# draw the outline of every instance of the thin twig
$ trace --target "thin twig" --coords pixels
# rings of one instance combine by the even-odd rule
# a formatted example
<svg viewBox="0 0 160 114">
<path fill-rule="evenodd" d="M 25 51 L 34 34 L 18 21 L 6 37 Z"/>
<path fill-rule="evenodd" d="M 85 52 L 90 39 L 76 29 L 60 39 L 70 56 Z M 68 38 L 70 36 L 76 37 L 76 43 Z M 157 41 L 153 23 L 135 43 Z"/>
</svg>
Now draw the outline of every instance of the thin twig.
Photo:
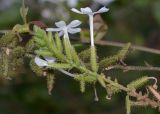
<svg viewBox="0 0 160 114">
<path fill-rule="evenodd" d="M 160 50 L 149 48 L 141 46 L 134 45 L 133 44 L 130 48 L 134 50 L 137 50 L 149 53 L 158 54 L 160 54 Z M 124 47 L 125 43 L 116 42 L 112 41 L 108 41 L 100 40 L 102 41 L 98 41 L 94 44 L 103 45 L 111 46 L 118 47 Z M 84 41 L 82 42 L 84 43 L 88 43 L 90 42 Z"/>
<path fill-rule="evenodd" d="M 65 75 L 72 77 L 73 79 L 75 75 L 68 72 L 62 69 L 56 69 L 65 74 L 67 74 Z"/>
<path fill-rule="evenodd" d="M 126 72 L 127 71 L 160 71 L 160 67 L 144 66 L 125 66 L 119 65 L 116 65 L 112 66 L 110 68 L 106 68 L 106 70 L 110 69 L 108 70 L 113 69 L 121 69 Z"/>
</svg>

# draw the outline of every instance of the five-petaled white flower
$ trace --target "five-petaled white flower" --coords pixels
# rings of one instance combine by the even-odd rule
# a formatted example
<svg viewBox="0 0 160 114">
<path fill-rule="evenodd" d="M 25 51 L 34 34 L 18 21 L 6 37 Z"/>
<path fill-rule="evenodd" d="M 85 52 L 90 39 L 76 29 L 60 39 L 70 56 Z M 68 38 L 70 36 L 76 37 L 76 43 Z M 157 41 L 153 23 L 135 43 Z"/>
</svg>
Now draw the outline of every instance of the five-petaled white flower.
<svg viewBox="0 0 160 114">
<path fill-rule="evenodd" d="M 66 25 L 67 24 L 63 21 L 56 22 L 55 25 L 59 28 L 47 28 L 46 31 L 56 32 L 60 32 L 60 36 L 61 35 L 63 34 L 65 39 L 66 38 L 69 38 L 68 33 L 73 34 L 80 32 L 82 30 L 80 28 L 76 28 L 81 24 L 81 21 L 77 20 L 73 20 L 70 24 Z"/>
<path fill-rule="evenodd" d="M 56 59 L 52 57 L 46 57 L 43 59 L 39 58 L 41 57 L 36 56 L 34 60 L 36 64 L 40 67 L 46 67 L 50 64 L 54 64 L 56 61 Z"/>
<path fill-rule="evenodd" d="M 70 9 L 74 12 L 80 14 L 85 14 L 89 16 L 90 29 L 91 41 L 91 46 L 94 46 L 94 34 L 93 29 L 94 31 L 93 22 L 93 17 L 95 14 L 107 12 L 109 11 L 109 9 L 105 7 L 100 8 L 98 11 L 94 12 L 90 9 L 92 8 L 87 7 L 85 8 L 81 8 L 80 11 L 74 8 Z"/>
</svg>

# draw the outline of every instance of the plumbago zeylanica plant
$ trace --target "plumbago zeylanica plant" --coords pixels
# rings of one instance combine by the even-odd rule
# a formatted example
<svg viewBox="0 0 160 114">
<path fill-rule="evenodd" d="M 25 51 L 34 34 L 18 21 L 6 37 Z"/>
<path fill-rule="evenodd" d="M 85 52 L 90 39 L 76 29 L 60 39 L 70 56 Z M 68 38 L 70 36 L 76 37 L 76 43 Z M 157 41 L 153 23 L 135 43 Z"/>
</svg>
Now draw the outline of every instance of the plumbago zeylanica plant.
<svg viewBox="0 0 160 114">
<path fill-rule="evenodd" d="M 25 69 L 24 65 L 25 59 L 29 58 L 30 62 L 30 68 L 39 76 L 45 76 L 47 79 L 48 93 L 51 94 L 55 80 L 54 72 L 57 70 L 72 78 L 80 83 L 80 88 L 81 92 L 85 92 L 85 88 L 86 84 L 91 84 L 95 88 L 96 85 L 96 84 L 100 84 L 106 91 L 108 100 L 113 96 L 111 95 L 121 92 L 126 92 L 126 106 L 127 114 L 131 114 L 131 108 L 135 106 L 139 106 L 143 107 L 148 106 L 152 108 L 160 108 L 160 96 L 157 90 L 157 78 L 153 77 L 144 76 L 139 79 L 135 80 L 131 82 L 126 86 L 119 83 L 117 79 L 112 79 L 108 76 L 102 72 L 106 69 L 110 69 L 114 65 L 120 64 L 125 65 L 123 61 L 128 53 L 131 45 L 130 43 L 126 44 L 118 53 L 112 56 L 99 60 L 97 56 L 96 49 L 94 42 L 94 35 L 93 28 L 94 30 L 93 17 L 98 13 L 104 13 L 109 11 L 109 8 L 103 7 L 96 12 L 93 12 L 89 7 L 83 8 L 82 7 L 80 11 L 73 8 L 72 11 L 79 14 L 85 14 L 89 16 L 90 28 L 90 36 L 91 44 L 90 48 L 78 53 L 76 51 L 73 45 L 71 44 L 68 33 L 73 34 L 80 32 L 81 30 L 80 28 L 76 28 L 82 23 L 78 20 L 73 20 L 70 24 L 66 25 L 65 21 L 56 22 L 55 24 L 58 28 L 48 28 L 45 30 L 35 25 L 32 28 L 33 23 L 28 23 L 26 18 L 28 10 L 25 6 L 24 1 L 20 12 L 24 22 L 23 26 L 19 24 L 14 27 L 13 30 L 9 31 L 3 35 L 0 39 L 0 73 L 1 78 L 6 79 L 10 79 L 14 76 L 21 74 L 18 69 L 21 68 Z M 142 92 L 138 90 L 143 86 L 150 80 L 155 80 L 155 84 L 146 86 L 147 90 L 147 94 L 142 94 Z M 96 89 L 95 90 L 95 100 L 98 101 Z M 52 32 L 59 32 L 53 36 Z M 25 34 L 31 38 L 24 38 Z M 63 38 L 61 39 L 61 35 Z"/>
</svg>

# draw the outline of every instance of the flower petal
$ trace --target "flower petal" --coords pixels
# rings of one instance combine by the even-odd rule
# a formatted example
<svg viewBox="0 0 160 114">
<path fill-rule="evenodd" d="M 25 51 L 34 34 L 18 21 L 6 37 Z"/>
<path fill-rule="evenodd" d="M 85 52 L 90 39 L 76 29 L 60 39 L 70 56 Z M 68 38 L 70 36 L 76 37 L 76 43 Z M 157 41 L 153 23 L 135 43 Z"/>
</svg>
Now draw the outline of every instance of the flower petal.
<svg viewBox="0 0 160 114">
<path fill-rule="evenodd" d="M 68 28 L 68 32 L 71 34 L 74 34 L 80 32 L 82 30 L 79 28 Z"/>
<path fill-rule="evenodd" d="M 79 14 L 84 14 L 78 10 L 74 8 L 72 8 L 71 11 L 72 11 Z"/>
<path fill-rule="evenodd" d="M 63 36 L 64 35 L 64 31 L 60 31 L 59 33 L 59 37 Z"/>
<path fill-rule="evenodd" d="M 90 9 L 92 8 L 87 7 L 85 8 L 81 8 L 81 12 L 84 14 L 93 14 L 92 10 Z"/>
<path fill-rule="evenodd" d="M 57 32 L 62 31 L 62 28 L 47 28 L 46 31 Z"/>
<path fill-rule="evenodd" d="M 67 24 L 67 28 L 74 27 L 75 27 L 79 26 L 82 22 L 78 20 L 73 20 L 68 26 Z"/>
<path fill-rule="evenodd" d="M 105 7 L 103 7 L 96 12 L 94 14 L 107 12 L 109 11 L 109 9 Z"/>
<path fill-rule="evenodd" d="M 49 63 L 55 63 L 56 59 L 57 58 L 51 57 L 45 57 L 45 60 Z"/>
<path fill-rule="evenodd" d="M 35 62 L 39 67 L 43 67 L 48 66 L 47 61 L 44 60 L 39 57 L 35 57 L 34 62 L 35 60 Z"/>
<path fill-rule="evenodd" d="M 55 25 L 60 28 L 66 26 L 66 23 L 63 21 L 58 21 L 60 22 L 56 22 Z"/>
</svg>

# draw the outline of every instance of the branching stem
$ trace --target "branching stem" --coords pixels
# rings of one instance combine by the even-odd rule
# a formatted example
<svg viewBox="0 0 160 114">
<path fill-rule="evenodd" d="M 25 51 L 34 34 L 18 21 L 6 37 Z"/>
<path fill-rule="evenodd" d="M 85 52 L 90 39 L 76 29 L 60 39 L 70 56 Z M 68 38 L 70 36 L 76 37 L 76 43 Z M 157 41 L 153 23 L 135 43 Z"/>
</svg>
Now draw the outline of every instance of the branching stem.
<svg viewBox="0 0 160 114">
<path fill-rule="evenodd" d="M 149 48 L 141 46 L 133 45 L 130 47 L 130 48 L 134 50 L 137 50 L 149 53 L 156 54 L 160 54 L 160 50 Z M 97 41 L 96 44 L 101 45 L 107 46 L 120 47 L 124 47 L 125 45 L 125 43 L 116 42 L 112 41 L 107 41 L 109 40 L 105 41 L 104 40 L 102 41 Z M 82 42 L 84 43 L 88 43 L 90 42 L 84 41 Z"/>
<path fill-rule="evenodd" d="M 119 65 L 116 65 L 112 66 L 108 68 L 106 68 L 106 70 L 110 69 L 108 70 L 115 69 L 120 69 L 124 71 L 124 72 L 131 71 L 160 71 L 160 67 L 144 66 L 127 66 Z"/>
</svg>

